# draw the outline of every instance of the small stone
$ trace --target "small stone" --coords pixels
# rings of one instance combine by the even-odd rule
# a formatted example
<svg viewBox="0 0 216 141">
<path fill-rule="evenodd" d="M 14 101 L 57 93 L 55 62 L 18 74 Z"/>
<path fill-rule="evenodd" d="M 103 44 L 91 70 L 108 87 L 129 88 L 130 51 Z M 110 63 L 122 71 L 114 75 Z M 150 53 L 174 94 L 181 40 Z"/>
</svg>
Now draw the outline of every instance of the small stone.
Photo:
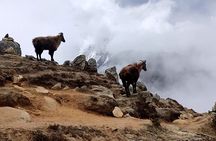
<svg viewBox="0 0 216 141">
<path fill-rule="evenodd" d="M 35 89 L 37 93 L 46 94 L 50 93 L 49 92 L 48 90 L 43 87 L 39 86 Z"/>
<path fill-rule="evenodd" d="M 123 113 L 119 107 L 115 107 L 113 111 L 112 112 L 114 117 L 120 118 L 123 117 Z"/>
<path fill-rule="evenodd" d="M 14 85 L 14 89 L 15 88 L 21 91 L 25 91 L 26 89 L 17 85 Z"/>
<path fill-rule="evenodd" d="M 88 87 L 85 85 L 81 86 L 83 87 L 76 87 L 75 90 L 82 93 L 85 93 L 89 91 Z"/>
<path fill-rule="evenodd" d="M 45 101 L 42 107 L 43 110 L 48 111 L 56 111 L 59 105 L 59 103 L 54 99 L 50 97 L 45 96 L 44 99 Z"/>
<path fill-rule="evenodd" d="M 123 116 L 126 118 L 130 118 L 131 117 L 129 113 L 128 113 Z"/>
<path fill-rule="evenodd" d="M 18 76 L 13 76 L 13 84 L 18 84 L 25 78 L 21 75 L 16 75 Z"/>
<path fill-rule="evenodd" d="M 58 83 L 54 85 L 51 89 L 56 90 L 60 90 L 62 87 L 61 83 Z"/>
<path fill-rule="evenodd" d="M 67 86 L 66 86 L 62 89 L 65 90 L 69 90 L 71 88 Z"/>
<path fill-rule="evenodd" d="M 25 59 L 26 58 L 30 60 L 36 60 L 36 58 L 34 56 L 30 55 L 25 55 Z"/>
</svg>

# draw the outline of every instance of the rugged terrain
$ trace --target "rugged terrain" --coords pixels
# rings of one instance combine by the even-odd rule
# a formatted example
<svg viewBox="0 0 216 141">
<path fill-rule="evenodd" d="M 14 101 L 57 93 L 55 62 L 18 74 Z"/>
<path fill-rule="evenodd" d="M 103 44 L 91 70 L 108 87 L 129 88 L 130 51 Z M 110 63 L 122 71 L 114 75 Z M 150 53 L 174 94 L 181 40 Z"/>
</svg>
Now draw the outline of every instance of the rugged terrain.
<svg viewBox="0 0 216 141">
<path fill-rule="evenodd" d="M 16 55 L 0 55 L 0 114 L 0 140 L 3 141 L 27 141 L 31 140 L 35 141 L 94 140 L 98 141 L 107 140 L 118 140 L 122 141 L 129 140 L 140 140 L 153 141 L 157 140 L 190 141 L 216 141 L 216 131 L 214 121 L 215 119 L 213 113 L 200 114 L 183 106 L 176 101 L 171 99 L 164 99 L 147 91 L 143 84 L 139 84 L 138 94 L 134 94 L 129 98 L 125 96 L 121 85 L 106 75 L 86 70 L 81 70 L 71 65 L 58 65 L 57 63 L 44 60 L 40 63 L 32 56 L 21 57 Z M 119 110 L 115 111 L 116 107 Z"/>
</svg>

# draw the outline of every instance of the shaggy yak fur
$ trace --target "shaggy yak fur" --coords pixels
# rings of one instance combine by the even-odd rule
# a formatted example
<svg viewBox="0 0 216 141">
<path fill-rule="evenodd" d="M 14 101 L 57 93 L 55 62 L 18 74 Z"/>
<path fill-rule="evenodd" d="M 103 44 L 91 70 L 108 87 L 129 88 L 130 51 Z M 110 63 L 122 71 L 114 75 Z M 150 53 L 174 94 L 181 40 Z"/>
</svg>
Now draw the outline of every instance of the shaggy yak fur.
<svg viewBox="0 0 216 141">
<path fill-rule="evenodd" d="M 44 50 L 49 50 L 49 54 L 51 57 L 51 61 L 54 61 L 53 57 L 54 53 L 57 49 L 59 46 L 61 42 L 65 42 L 65 40 L 63 34 L 64 33 L 60 33 L 56 36 L 52 36 L 42 37 L 37 37 L 32 40 L 33 46 L 34 46 L 37 58 L 38 61 L 39 59 L 40 57 L 40 62 L 42 59 L 41 60 L 41 55 L 43 51 Z M 37 57 L 39 56 L 39 58 Z"/>
<path fill-rule="evenodd" d="M 130 95 L 129 87 L 132 83 L 133 89 L 133 93 L 134 93 L 138 92 L 136 90 L 136 84 L 140 75 L 141 70 L 147 71 L 146 65 L 146 61 L 142 61 L 139 63 L 130 64 L 126 66 L 123 68 L 122 69 L 119 74 L 120 78 L 121 79 L 126 92 L 127 97 L 131 96 Z"/>
</svg>

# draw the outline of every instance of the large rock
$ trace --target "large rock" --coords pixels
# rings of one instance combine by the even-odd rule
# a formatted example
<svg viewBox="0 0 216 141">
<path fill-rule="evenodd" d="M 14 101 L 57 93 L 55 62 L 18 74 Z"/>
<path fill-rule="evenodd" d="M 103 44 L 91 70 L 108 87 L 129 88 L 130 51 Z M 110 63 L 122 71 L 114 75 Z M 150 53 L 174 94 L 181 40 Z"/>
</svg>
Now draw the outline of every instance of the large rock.
<svg viewBox="0 0 216 141">
<path fill-rule="evenodd" d="M 86 69 L 88 72 L 97 72 L 97 63 L 95 59 L 91 58 L 90 58 L 87 63 L 88 63 L 88 65 Z"/>
<path fill-rule="evenodd" d="M 0 106 L 7 106 L 14 107 L 19 105 L 20 106 L 28 106 L 32 105 L 30 99 L 23 95 L 19 93 L 11 92 L 3 92 L 5 93 L 1 93 L 0 96 Z"/>
<path fill-rule="evenodd" d="M 84 70 L 86 69 L 87 65 L 86 56 L 84 55 L 80 55 L 78 56 L 71 62 L 71 66 L 77 69 Z"/>
<path fill-rule="evenodd" d="M 9 107 L 0 107 L 0 114 L 1 112 L 0 121 L 1 123 L 5 122 L 9 123 L 18 122 L 30 122 L 31 120 L 31 116 L 26 111 L 22 110 Z"/>
<path fill-rule="evenodd" d="M 143 91 L 133 95 L 129 98 L 125 97 L 118 97 L 116 100 L 119 105 L 119 106 L 124 114 L 130 114 L 131 116 L 139 118 L 162 119 L 162 120 L 170 122 L 176 119 L 178 119 L 181 113 L 185 113 L 187 114 L 189 113 L 194 116 L 197 116 L 196 112 L 192 111 L 194 110 L 189 110 L 185 108 L 176 101 L 168 98 L 169 99 L 164 99 L 159 97 L 155 97 L 154 95 L 147 91 Z"/>
<path fill-rule="evenodd" d="M 92 93 L 99 95 L 104 95 L 108 96 L 112 98 L 115 98 L 113 96 L 113 92 L 109 89 L 105 87 L 98 85 L 94 85 L 90 86 L 90 89 Z"/>
<path fill-rule="evenodd" d="M 123 117 L 124 114 L 123 113 L 119 107 L 115 107 L 113 111 L 112 112 L 114 117 L 120 118 Z"/>
<path fill-rule="evenodd" d="M 45 101 L 42 106 L 41 109 L 47 111 L 56 111 L 59 106 L 59 103 L 54 99 L 50 97 L 45 96 L 44 99 Z"/>
<path fill-rule="evenodd" d="M 118 84 L 119 82 L 117 71 L 115 66 L 110 68 L 109 68 L 105 70 L 105 74 L 108 78 L 117 82 Z"/>
<path fill-rule="evenodd" d="M 97 96 L 90 96 L 86 102 L 84 103 L 82 104 L 84 104 L 84 108 L 87 110 L 88 110 L 99 113 L 105 115 L 107 115 L 112 116 L 114 114 L 112 113 L 115 107 L 118 106 L 118 103 L 115 101 L 116 100 L 108 96 L 102 95 L 97 95 L 99 96 L 95 95 Z"/>
<path fill-rule="evenodd" d="M 156 108 L 156 110 L 158 114 L 159 118 L 169 122 L 171 122 L 179 118 L 181 113 L 179 112 L 181 111 L 177 111 L 173 109 L 169 108 Z"/>
<path fill-rule="evenodd" d="M 7 34 L 0 42 L 0 54 L 12 54 L 21 56 L 21 51 L 20 44 L 14 41 L 14 39 Z"/>
</svg>

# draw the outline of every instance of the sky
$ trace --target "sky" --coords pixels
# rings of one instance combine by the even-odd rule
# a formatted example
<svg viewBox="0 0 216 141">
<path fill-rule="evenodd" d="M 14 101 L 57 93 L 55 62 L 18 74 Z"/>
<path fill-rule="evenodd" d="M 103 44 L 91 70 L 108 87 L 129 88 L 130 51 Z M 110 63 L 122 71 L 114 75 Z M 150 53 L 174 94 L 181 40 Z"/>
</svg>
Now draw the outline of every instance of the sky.
<svg viewBox="0 0 216 141">
<path fill-rule="evenodd" d="M 37 36 L 56 35 L 60 32 L 64 33 L 66 42 L 61 44 L 57 51 L 55 52 L 54 59 L 62 64 L 65 60 L 72 60 L 78 55 L 91 46 L 97 52 L 106 52 L 109 56 L 109 60 L 105 67 L 117 66 L 118 71 L 124 66 L 142 59 L 146 59 L 148 72 L 141 72 L 141 79 L 153 93 L 157 93 L 164 98 L 170 97 L 187 107 L 200 112 L 206 112 L 211 109 L 216 101 L 216 89 L 215 85 L 216 79 L 216 68 L 215 64 L 216 60 L 216 39 L 216 0 L 122 0 L 21 0 L 17 1 L 11 0 L 1 0 L 0 11 L 1 22 L 0 25 L 0 37 L 3 37 L 7 33 L 20 43 L 22 50 L 22 55 L 35 55 L 32 39 Z M 42 57 L 50 59 L 47 51 L 43 52 Z"/>
</svg>

